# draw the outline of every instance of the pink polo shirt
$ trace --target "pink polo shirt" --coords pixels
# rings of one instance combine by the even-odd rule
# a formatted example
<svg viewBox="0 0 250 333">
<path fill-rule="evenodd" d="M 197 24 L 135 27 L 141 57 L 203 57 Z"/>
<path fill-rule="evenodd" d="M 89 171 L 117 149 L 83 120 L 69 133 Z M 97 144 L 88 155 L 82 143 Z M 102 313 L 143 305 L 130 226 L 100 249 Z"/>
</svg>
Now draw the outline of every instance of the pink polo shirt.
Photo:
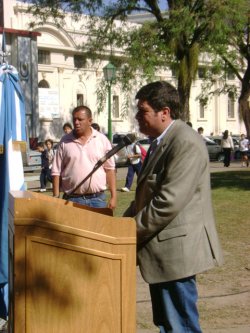
<svg viewBox="0 0 250 333">
<path fill-rule="evenodd" d="M 52 170 L 52 176 L 61 176 L 60 185 L 60 190 L 66 193 L 70 193 L 93 169 L 98 160 L 100 160 L 112 147 L 109 141 L 104 134 L 92 129 L 92 134 L 84 145 L 76 138 L 74 136 L 73 131 L 70 133 L 62 137 L 53 161 Z M 106 174 L 105 169 L 115 169 L 115 162 L 113 157 L 108 160 L 100 167 L 93 174 L 74 194 L 95 193 L 106 190 Z"/>
</svg>

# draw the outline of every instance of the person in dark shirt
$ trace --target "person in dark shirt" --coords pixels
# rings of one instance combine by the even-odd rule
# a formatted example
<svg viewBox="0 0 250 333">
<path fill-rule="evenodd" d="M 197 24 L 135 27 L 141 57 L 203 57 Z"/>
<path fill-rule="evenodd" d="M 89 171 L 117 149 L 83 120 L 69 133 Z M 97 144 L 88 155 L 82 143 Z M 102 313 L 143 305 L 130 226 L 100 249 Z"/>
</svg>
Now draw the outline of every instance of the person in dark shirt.
<svg viewBox="0 0 250 333">
<path fill-rule="evenodd" d="M 51 139 L 47 139 L 44 144 L 43 142 L 39 142 L 38 145 L 37 150 L 42 153 L 41 154 L 41 165 L 40 184 L 40 192 L 44 192 L 46 191 L 46 187 L 47 181 L 52 182 L 51 170 L 53 158 L 54 156 L 53 146 L 53 142 Z M 46 150 L 45 148 L 46 145 Z"/>
</svg>

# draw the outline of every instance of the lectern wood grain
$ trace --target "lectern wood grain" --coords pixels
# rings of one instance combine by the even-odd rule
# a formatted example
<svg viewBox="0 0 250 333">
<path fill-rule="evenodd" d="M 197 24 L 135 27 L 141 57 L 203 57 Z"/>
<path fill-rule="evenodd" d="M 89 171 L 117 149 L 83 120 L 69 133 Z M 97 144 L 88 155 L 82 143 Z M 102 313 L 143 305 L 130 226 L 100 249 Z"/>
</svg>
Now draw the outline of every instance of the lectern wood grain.
<svg viewBox="0 0 250 333">
<path fill-rule="evenodd" d="M 136 328 L 135 311 L 135 285 L 136 273 L 135 252 L 136 244 L 134 220 L 129 218 L 119 218 L 106 215 L 74 206 L 62 200 L 48 197 L 42 194 L 27 192 L 11 192 L 10 197 L 10 221 L 9 225 L 10 253 L 10 289 L 11 293 L 10 324 L 10 332 L 23 333 L 135 333 Z"/>
</svg>

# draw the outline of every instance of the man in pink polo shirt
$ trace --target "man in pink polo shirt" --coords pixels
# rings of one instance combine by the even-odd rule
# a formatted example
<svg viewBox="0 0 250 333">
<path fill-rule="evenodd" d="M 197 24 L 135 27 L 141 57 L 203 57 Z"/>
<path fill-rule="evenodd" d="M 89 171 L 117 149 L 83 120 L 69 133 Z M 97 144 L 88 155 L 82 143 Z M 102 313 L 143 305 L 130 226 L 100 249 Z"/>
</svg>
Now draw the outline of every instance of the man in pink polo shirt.
<svg viewBox="0 0 250 333">
<path fill-rule="evenodd" d="M 116 183 L 115 162 L 113 157 L 109 159 L 100 167 L 73 193 L 71 193 L 91 172 L 98 161 L 112 148 L 111 144 L 104 134 L 97 131 L 91 127 L 92 119 L 92 115 L 91 111 L 88 107 L 83 105 L 75 108 L 72 113 L 74 130 L 62 138 L 53 161 L 52 171 L 53 181 L 53 196 L 59 197 L 61 189 L 64 193 L 64 197 L 68 200 L 93 207 L 107 207 L 105 191 L 108 185 L 111 195 L 108 205 L 109 208 L 114 209 L 116 206 Z"/>
</svg>

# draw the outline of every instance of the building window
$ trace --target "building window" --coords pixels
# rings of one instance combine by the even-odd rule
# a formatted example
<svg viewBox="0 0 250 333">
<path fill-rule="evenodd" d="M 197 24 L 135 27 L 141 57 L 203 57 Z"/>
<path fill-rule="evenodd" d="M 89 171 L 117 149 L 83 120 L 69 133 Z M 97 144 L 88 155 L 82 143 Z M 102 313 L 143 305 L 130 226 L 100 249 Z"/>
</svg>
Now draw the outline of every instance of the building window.
<svg viewBox="0 0 250 333">
<path fill-rule="evenodd" d="M 77 106 L 84 105 L 84 95 L 82 94 L 77 94 Z"/>
<path fill-rule="evenodd" d="M 199 107 L 199 119 L 204 119 L 205 118 L 205 114 L 206 106 L 203 102 L 200 102 Z"/>
<path fill-rule="evenodd" d="M 228 118 L 235 118 L 235 101 L 234 97 L 230 94 L 228 94 Z"/>
<path fill-rule="evenodd" d="M 198 70 L 198 78 L 200 79 L 204 79 L 206 74 L 206 68 L 202 67 L 199 67 Z"/>
<path fill-rule="evenodd" d="M 86 62 L 86 58 L 82 55 L 74 55 L 74 67 L 77 68 L 81 68 L 85 67 Z"/>
<path fill-rule="evenodd" d="M 120 114 L 119 116 L 119 96 L 115 95 L 113 95 L 112 111 L 113 117 L 115 118 L 119 118 Z"/>
<path fill-rule="evenodd" d="M 177 76 L 177 70 L 174 68 L 171 69 L 172 77 L 176 78 Z"/>
<path fill-rule="evenodd" d="M 38 50 L 38 64 L 45 64 L 50 65 L 51 63 L 50 56 L 50 52 L 48 51 L 42 50 Z"/>
<path fill-rule="evenodd" d="M 231 71 L 230 70 L 227 74 L 227 79 L 230 80 L 235 80 L 235 74 Z"/>
</svg>

